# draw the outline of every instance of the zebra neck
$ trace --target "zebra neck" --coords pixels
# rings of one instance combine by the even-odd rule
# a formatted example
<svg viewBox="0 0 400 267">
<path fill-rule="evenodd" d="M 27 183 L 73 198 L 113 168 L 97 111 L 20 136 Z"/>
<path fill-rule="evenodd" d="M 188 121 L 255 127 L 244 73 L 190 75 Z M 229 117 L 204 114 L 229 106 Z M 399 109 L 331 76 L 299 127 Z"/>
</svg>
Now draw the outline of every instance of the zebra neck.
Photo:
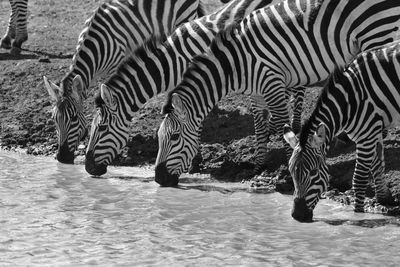
<svg viewBox="0 0 400 267">
<path fill-rule="evenodd" d="M 113 18 L 109 18 L 108 10 L 115 5 L 115 8 L 124 12 L 129 8 L 129 2 L 125 8 L 125 4 L 121 5 L 117 2 L 103 3 L 85 23 L 85 27 L 81 32 L 78 39 L 78 44 L 72 60 L 69 73 L 66 75 L 73 78 L 76 74 L 80 75 L 85 85 L 84 89 L 87 89 L 93 81 L 101 75 L 108 76 L 114 73 L 119 65 L 124 59 L 126 50 L 128 49 L 128 41 L 123 39 L 117 38 L 116 34 L 118 25 L 111 24 L 113 28 L 109 28 L 106 32 L 98 29 L 107 28 L 104 23 Z M 82 92 L 85 97 L 86 99 L 86 92 Z M 139 40 L 134 45 L 136 46 Z"/>
<path fill-rule="evenodd" d="M 238 85 L 236 70 L 232 68 L 232 64 L 226 65 L 226 62 L 215 57 L 209 58 L 202 56 L 195 58 L 196 63 L 187 70 L 180 85 L 173 91 L 171 93 L 179 94 L 184 103 L 185 108 L 190 118 L 198 124 L 200 124 L 221 99 L 233 91 L 239 91 L 234 87 Z"/>
<path fill-rule="evenodd" d="M 189 61 L 177 53 L 171 48 L 154 43 L 148 44 L 136 51 L 134 56 L 130 57 L 121 65 L 116 73 L 106 83 L 107 86 L 113 89 L 116 94 L 120 95 L 124 102 L 123 104 L 127 114 L 131 115 L 144 105 L 151 98 L 161 93 L 175 88 L 182 79 L 182 75 Z"/>
<path fill-rule="evenodd" d="M 313 134 L 320 123 L 324 123 L 326 126 L 326 143 L 329 144 L 335 136 L 344 130 L 349 120 L 348 107 L 348 93 L 346 92 L 350 87 L 346 82 L 342 73 L 342 69 L 338 69 L 329 79 L 327 84 L 324 88 L 316 104 L 315 108 L 308 121 L 308 127 L 307 122 L 305 127 L 308 128 L 309 134 Z"/>
<path fill-rule="evenodd" d="M 106 77 L 111 75 L 116 72 L 118 65 L 124 60 L 125 56 L 125 51 L 120 49 L 123 47 L 114 40 L 114 44 L 110 44 L 110 47 L 104 47 L 103 40 L 97 40 L 93 38 L 93 42 L 97 42 L 97 45 L 91 44 L 91 46 L 86 46 L 84 42 L 79 44 L 76 52 L 73 57 L 73 61 L 70 67 L 69 75 L 79 74 L 84 82 L 86 90 L 94 81 L 94 80 L 102 76 Z M 103 52 L 97 49 L 100 48 L 111 50 Z"/>
</svg>

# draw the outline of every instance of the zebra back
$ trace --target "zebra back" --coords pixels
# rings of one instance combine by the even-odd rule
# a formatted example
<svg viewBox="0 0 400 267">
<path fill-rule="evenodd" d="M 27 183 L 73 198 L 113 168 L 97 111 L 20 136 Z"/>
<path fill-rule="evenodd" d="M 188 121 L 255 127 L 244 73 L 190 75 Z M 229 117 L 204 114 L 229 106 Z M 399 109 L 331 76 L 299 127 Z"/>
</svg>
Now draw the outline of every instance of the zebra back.
<svg viewBox="0 0 400 267">
<path fill-rule="evenodd" d="M 253 12 L 237 26 L 233 26 L 215 38 L 206 54 L 195 58 L 193 66 L 186 71 L 180 85 L 169 95 L 173 98 L 179 98 L 182 105 L 179 111 L 174 108 L 164 120 L 179 120 L 179 114 L 185 114 L 185 120 L 172 123 L 176 128 L 160 127 L 159 136 L 165 136 L 158 152 L 166 156 L 155 164 L 161 164 L 159 174 L 162 180 L 168 180 L 168 176 L 179 173 L 192 160 L 194 147 L 198 134 L 186 129 L 199 129 L 202 121 L 221 98 L 232 92 L 263 96 L 277 128 L 282 129 L 284 124 L 289 122 L 289 116 L 287 98 L 287 89 L 302 86 L 307 86 L 326 79 L 336 66 L 343 66 L 361 51 L 395 40 L 398 36 L 400 16 L 400 2 L 384 0 L 368 0 L 360 1 L 332 0 L 318 1 L 299 0 L 295 1 L 284 1 Z M 180 150 L 166 144 L 171 141 L 172 132 L 180 132 L 179 143 Z"/>
<path fill-rule="evenodd" d="M 150 98 L 160 93 L 171 90 L 176 87 L 181 80 L 183 74 L 193 57 L 205 52 L 214 38 L 216 34 L 230 25 L 240 22 L 244 16 L 259 8 L 266 6 L 275 1 L 267 0 L 233 0 L 212 14 L 203 17 L 184 24 L 177 29 L 169 36 L 165 42 L 160 43 L 160 37 L 154 37 L 146 42 L 142 47 L 138 49 L 120 65 L 116 73 L 105 82 L 108 88 L 121 95 L 122 106 L 124 106 L 124 116 L 130 117 Z"/>
<path fill-rule="evenodd" d="M 144 43 L 149 38 L 154 35 L 161 35 L 168 34 L 174 30 L 178 25 L 191 20 L 204 13 L 199 0 L 169 0 L 165 1 L 151 0 L 113 0 L 100 5 L 92 16 L 85 23 L 85 27 L 79 36 L 76 51 L 69 71 L 62 80 L 62 84 L 67 86 L 63 90 L 66 95 L 69 91 L 70 82 L 76 74 L 81 76 L 86 89 L 93 79 L 101 75 L 112 74 L 125 57 Z M 82 92 L 85 98 L 85 92 Z"/>
<path fill-rule="evenodd" d="M 45 79 L 45 85 L 55 104 L 55 109 L 60 106 L 59 101 L 69 101 L 71 105 L 63 105 L 67 108 L 54 111 L 61 114 L 54 117 L 64 119 L 55 121 L 57 128 L 63 131 L 58 133 L 59 136 L 67 136 L 64 143 L 59 143 L 59 148 L 57 156 L 58 160 L 65 163 L 73 163 L 74 152 L 86 131 L 86 120 L 83 114 L 82 102 L 87 96 L 87 89 L 93 79 L 103 74 L 111 74 L 129 53 L 139 46 L 151 36 L 169 33 L 180 24 L 197 17 L 199 9 L 200 0 L 113 0 L 102 4 L 86 22 L 85 28 L 79 36 L 78 45 L 71 64 L 69 72 L 64 77 L 61 82 L 61 87 Z M 73 99 L 74 95 L 79 95 L 79 99 Z"/>
<path fill-rule="evenodd" d="M 205 51 L 217 32 L 225 28 L 230 23 L 241 20 L 244 15 L 248 14 L 255 9 L 270 4 L 271 0 L 234 0 L 212 14 L 187 23 L 181 26 L 162 44 L 157 44 L 158 40 L 154 38 L 139 49 L 119 67 L 117 73 L 110 78 L 104 85 L 105 90 L 118 100 L 118 111 L 114 114 L 116 119 L 112 121 L 101 120 L 101 124 L 108 124 L 107 141 L 104 131 L 94 125 L 88 147 L 92 161 L 88 161 L 87 167 L 88 171 L 96 171 L 96 166 L 109 164 L 114 157 L 120 152 L 120 148 L 127 142 L 127 136 L 122 131 L 122 125 L 126 125 L 135 113 L 148 99 L 157 94 L 175 87 L 179 82 L 191 59 L 196 55 Z M 103 104 L 99 111 L 98 117 L 106 118 L 111 111 Z M 110 152 L 108 147 L 111 143 L 115 150 Z"/>
<path fill-rule="evenodd" d="M 295 203 L 292 216 L 299 221 L 304 221 L 312 219 L 312 211 L 317 203 L 321 194 L 327 189 L 329 175 L 326 160 L 327 149 L 332 138 L 344 130 L 356 144 L 356 161 L 353 179 L 353 188 L 355 192 L 355 211 L 363 211 L 366 187 L 371 174 L 376 187 L 375 194 L 380 203 L 390 200 L 391 196 L 382 180 L 384 169 L 383 136 L 383 130 L 400 124 L 400 41 L 366 51 L 357 56 L 346 68 L 337 68 L 330 77 L 321 94 L 309 119 L 302 128 L 299 141 L 289 132 L 285 135 L 287 140 L 294 148 L 293 154 L 289 163 L 289 168 L 295 184 L 298 189 L 295 193 Z M 296 200 L 305 204 L 301 206 L 296 204 Z"/>
</svg>

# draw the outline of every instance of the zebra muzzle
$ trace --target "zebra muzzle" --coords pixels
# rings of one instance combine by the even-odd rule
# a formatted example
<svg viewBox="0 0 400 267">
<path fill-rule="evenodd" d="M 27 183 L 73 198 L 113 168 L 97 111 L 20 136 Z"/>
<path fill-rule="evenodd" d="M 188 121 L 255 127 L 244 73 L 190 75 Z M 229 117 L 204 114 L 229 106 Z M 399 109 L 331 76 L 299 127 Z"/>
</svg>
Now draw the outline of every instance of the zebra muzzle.
<svg viewBox="0 0 400 267">
<path fill-rule="evenodd" d="M 107 171 L 107 166 L 103 164 L 96 164 L 94 158 L 93 154 L 94 155 L 93 151 L 88 151 L 86 154 L 85 166 L 85 170 L 90 174 L 96 176 L 100 176 L 106 173 Z"/>
<path fill-rule="evenodd" d="M 155 169 L 155 181 L 162 186 L 169 187 L 177 186 L 179 182 L 179 175 L 171 174 L 169 173 L 165 162 L 162 162 L 157 165 Z"/>
<path fill-rule="evenodd" d="M 67 142 L 64 142 L 59 148 L 57 153 L 56 158 L 60 163 L 69 164 L 73 164 L 74 162 L 74 153 L 69 150 L 69 147 Z"/>
<path fill-rule="evenodd" d="M 300 222 L 312 222 L 313 216 L 313 211 L 308 208 L 306 204 L 306 200 L 303 198 L 295 198 L 294 201 L 294 205 L 292 211 L 292 217 L 296 220 Z"/>
</svg>

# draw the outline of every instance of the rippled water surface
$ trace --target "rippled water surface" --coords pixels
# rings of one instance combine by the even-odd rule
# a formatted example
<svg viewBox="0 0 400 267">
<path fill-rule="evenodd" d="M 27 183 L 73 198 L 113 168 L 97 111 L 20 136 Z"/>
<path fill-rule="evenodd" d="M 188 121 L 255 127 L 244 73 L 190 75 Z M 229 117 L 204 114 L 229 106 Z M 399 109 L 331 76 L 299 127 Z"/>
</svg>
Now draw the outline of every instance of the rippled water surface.
<svg viewBox="0 0 400 267">
<path fill-rule="evenodd" d="M 30 157 L 14 153 L 0 152 L 0 266 L 83 266 L 90 265 L 113 266 L 149 265 L 172 266 L 238 265 L 265 266 L 392 266 L 398 266 L 400 259 L 400 218 L 368 214 L 354 214 L 351 209 L 329 201 L 321 201 L 314 214 L 317 222 L 306 224 L 299 223 L 290 218 L 292 197 L 275 193 L 259 193 L 249 192 L 246 184 L 231 184 L 212 182 L 205 183 L 198 179 L 185 179 L 180 188 L 160 188 L 153 180 L 153 171 L 135 168 L 110 168 L 108 174 L 102 179 L 89 177 L 82 166 L 71 166 L 60 164 L 50 158 Z"/>
</svg>

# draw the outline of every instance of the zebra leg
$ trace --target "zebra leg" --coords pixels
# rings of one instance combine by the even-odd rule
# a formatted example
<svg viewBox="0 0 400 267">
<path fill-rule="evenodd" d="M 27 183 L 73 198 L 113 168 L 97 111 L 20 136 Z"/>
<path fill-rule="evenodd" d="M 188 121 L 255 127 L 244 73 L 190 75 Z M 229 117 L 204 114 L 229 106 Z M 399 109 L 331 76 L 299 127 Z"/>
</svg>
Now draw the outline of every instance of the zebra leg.
<svg viewBox="0 0 400 267">
<path fill-rule="evenodd" d="M 356 162 L 355 167 L 352 184 L 353 189 L 355 193 L 355 205 L 354 212 L 364 212 L 364 207 L 365 195 L 367 187 L 369 183 L 369 175 L 372 168 L 372 164 L 375 158 L 375 143 L 377 142 L 372 142 L 371 139 L 363 139 L 363 143 L 356 143 Z M 375 169 L 378 171 L 379 167 Z"/>
<path fill-rule="evenodd" d="M 10 54 L 18 55 L 21 51 L 21 47 L 22 43 L 28 40 L 27 25 L 27 10 L 28 0 L 14 2 L 14 5 L 16 5 L 17 11 L 17 16 L 15 24 L 16 26 L 16 35 L 14 40 L 13 40 L 11 49 Z"/>
<path fill-rule="evenodd" d="M 388 135 L 388 130 L 387 129 L 383 129 L 382 134 L 383 132 L 383 139 L 385 139 Z"/>
<path fill-rule="evenodd" d="M 250 109 L 253 115 L 256 140 L 257 144 L 256 149 L 255 161 L 256 165 L 254 170 L 257 175 L 262 171 L 266 164 L 267 152 L 268 148 L 267 147 L 269 140 L 270 135 L 269 128 L 269 122 L 268 124 L 269 117 L 269 113 L 266 107 L 267 105 L 264 99 L 260 96 L 251 96 L 250 99 L 251 104 Z"/>
<path fill-rule="evenodd" d="M 200 147 L 197 152 L 197 153 L 192 160 L 191 165 L 190 165 L 188 173 L 197 173 L 201 171 L 201 165 L 203 160 L 201 152 L 201 151 Z M 199 135 L 201 135 L 203 128 L 203 124 L 201 124 L 199 128 Z"/>
<path fill-rule="evenodd" d="M 381 140 L 377 142 L 375 152 L 375 157 L 372 164 L 371 173 L 372 176 L 374 181 L 375 193 L 376 198 L 379 204 L 386 204 L 391 203 L 393 202 L 393 198 L 386 184 L 383 179 L 383 175 L 385 167 L 384 158 L 384 153 L 383 144 L 382 140 Z"/>
<path fill-rule="evenodd" d="M 304 101 L 305 87 L 299 87 L 297 88 L 290 89 L 294 95 L 295 99 L 293 110 L 292 121 L 292 129 L 295 134 L 299 133 L 301 129 L 301 118 L 303 102 Z"/>
<path fill-rule="evenodd" d="M 267 93 L 263 95 L 264 99 L 271 114 L 269 122 L 270 134 L 279 133 L 279 138 L 283 138 L 283 130 L 285 124 L 289 124 L 289 120 L 288 103 L 289 97 L 288 92 L 284 86 L 280 87 L 274 88 L 273 92 Z M 287 163 L 293 151 L 288 142 L 284 142 L 285 152 L 286 150 L 286 155 Z"/>
<path fill-rule="evenodd" d="M 0 47 L 6 49 L 11 49 L 11 43 L 12 39 L 14 39 L 16 35 L 16 22 L 17 12 L 16 3 L 15 5 L 14 1 L 10 0 L 11 9 L 10 18 L 9 16 L 8 26 L 5 35 L 1 38 L 0 43 Z"/>
</svg>

